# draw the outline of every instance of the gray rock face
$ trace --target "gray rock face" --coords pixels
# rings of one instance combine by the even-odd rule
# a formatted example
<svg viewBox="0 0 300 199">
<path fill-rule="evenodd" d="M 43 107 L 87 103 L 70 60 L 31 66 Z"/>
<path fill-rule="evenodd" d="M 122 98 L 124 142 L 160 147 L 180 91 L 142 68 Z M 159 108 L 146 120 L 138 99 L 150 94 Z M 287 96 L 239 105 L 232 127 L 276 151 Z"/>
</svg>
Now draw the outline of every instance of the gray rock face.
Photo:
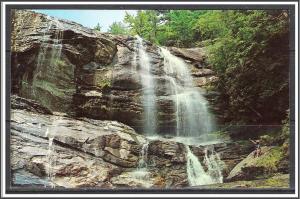
<svg viewBox="0 0 300 199">
<path fill-rule="evenodd" d="M 23 110 L 12 110 L 11 115 L 11 166 L 13 175 L 16 177 L 15 184 L 21 183 L 26 184 L 22 179 L 28 179 L 34 182 L 33 184 L 45 184 L 45 186 L 58 186 L 70 188 L 81 187 L 94 187 L 99 188 L 112 187 L 158 187 L 162 188 L 169 187 L 181 187 L 188 186 L 186 170 L 186 153 L 184 145 L 176 142 L 165 140 L 148 140 L 143 136 L 136 133 L 132 128 L 120 123 L 113 121 L 102 121 L 83 118 L 74 119 L 59 115 L 56 113 L 49 115 Z M 149 143 L 148 149 L 146 152 L 147 157 L 144 161 L 147 163 L 148 180 L 141 180 L 138 169 L 142 156 L 141 156 L 144 144 Z M 194 150 L 203 150 L 196 146 Z"/>
</svg>

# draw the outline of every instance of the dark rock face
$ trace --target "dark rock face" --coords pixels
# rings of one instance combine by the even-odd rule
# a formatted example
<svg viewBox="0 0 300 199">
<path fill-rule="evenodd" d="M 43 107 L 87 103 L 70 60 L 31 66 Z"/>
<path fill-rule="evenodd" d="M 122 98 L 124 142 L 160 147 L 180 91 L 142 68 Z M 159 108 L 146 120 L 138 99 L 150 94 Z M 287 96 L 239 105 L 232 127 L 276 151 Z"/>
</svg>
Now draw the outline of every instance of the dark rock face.
<svg viewBox="0 0 300 199">
<path fill-rule="evenodd" d="M 22 10 L 12 12 L 12 65 L 13 93 L 19 94 L 20 96 L 36 100 L 53 111 L 60 111 L 69 112 L 72 107 L 73 94 L 75 94 L 77 89 L 77 75 L 76 71 L 86 65 L 94 63 L 99 66 L 106 66 L 111 63 L 117 50 L 114 42 L 93 31 L 73 22 L 62 20 L 58 20 L 44 15 Z"/>
</svg>

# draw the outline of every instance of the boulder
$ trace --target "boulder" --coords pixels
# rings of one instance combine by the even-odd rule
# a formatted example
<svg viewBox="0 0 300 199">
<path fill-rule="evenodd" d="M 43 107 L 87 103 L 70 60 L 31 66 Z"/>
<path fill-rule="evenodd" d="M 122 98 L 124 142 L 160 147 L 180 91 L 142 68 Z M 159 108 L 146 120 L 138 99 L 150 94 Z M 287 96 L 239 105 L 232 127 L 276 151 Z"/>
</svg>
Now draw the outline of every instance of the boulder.
<svg viewBox="0 0 300 199">
<path fill-rule="evenodd" d="M 282 158 L 282 153 L 280 148 L 278 147 L 269 147 L 265 146 L 261 148 L 261 155 L 258 157 L 254 157 L 255 150 L 251 153 L 244 159 L 234 167 L 226 179 L 227 181 L 246 180 L 252 180 L 260 176 L 262 176 L 266 174 L 273 173 L 278 171 L 278 167 Z"/>
<path fill-rule="evenodd" d="M 185 48 L 169 47 L 170 52 L 176 56 L 180 57 L 187 60 L 194 62 L 195 64 L 198 63 L 197 67 L 199 67 L 199 63 L 203 63 L 206 58 L 205 50 L 202 48 Z"/>
</svg>

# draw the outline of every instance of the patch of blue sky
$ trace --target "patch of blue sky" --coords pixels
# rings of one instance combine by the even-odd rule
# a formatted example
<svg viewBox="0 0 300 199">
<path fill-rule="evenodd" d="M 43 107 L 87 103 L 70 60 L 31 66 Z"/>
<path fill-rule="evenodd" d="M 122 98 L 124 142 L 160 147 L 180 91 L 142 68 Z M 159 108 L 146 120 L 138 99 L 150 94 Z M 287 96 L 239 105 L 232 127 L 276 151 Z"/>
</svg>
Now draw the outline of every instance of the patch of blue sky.
<svg viewBox="0 0 300 199">
<path fill-rule="evenodd" d="M 41 13 L 54 17 L 62 19 L 65 19 L 76 22 L 84 26 L 91 28 L 93 28 L 99 23 L 101 27 L 101 31 L 105 31 L 104 32 L 108 30 L 110 25 L 114 22 L 118 22 L 123 21 L 124 18 L 127 11 L 129 14 L 133 14 L 135 15 L 137 11 L 133 10 L 66 10 L 54 9 L 56 10 L 48 9 L 41 9 L 37 10 L 32 10 L 39 13 Z"/>
</svg>

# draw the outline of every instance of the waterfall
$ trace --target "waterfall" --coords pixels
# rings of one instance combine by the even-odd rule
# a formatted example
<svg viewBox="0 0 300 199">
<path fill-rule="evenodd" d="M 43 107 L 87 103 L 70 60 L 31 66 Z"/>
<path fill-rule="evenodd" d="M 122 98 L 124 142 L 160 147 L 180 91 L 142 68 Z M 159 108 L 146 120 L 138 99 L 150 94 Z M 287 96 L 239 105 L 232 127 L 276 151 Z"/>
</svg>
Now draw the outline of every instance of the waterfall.
<svg viewBox="0 0 300 199">
<path fill-rule="evenodd" d="M 188 65 L 181 59 L 173 55 L 165 48 L 160 48 L 162 57 L 164 58 L 164 69 L 165 75 L 164 77 L 170 85 L 166 88 L 169 89 L 172 96 L 176 112 L 176 136 L 190 138 L 198 137 L 202 135 L 206 135 L 214 130 L 214 120 L 208 109 L 208 103 L 202 94 L 201 91 L 194 86 L 193 79 L 190 73 Z M 206 171 L 197 157 L 192 152 L 187 144 L 193 140 L 180 139 L 186 144 L 187 155 L 186 153 L 187 165 L 187 172 L 189 184 L 192 186 L 219 183 L 223 182 L 220 156 L 212 150 L 205 149 L 204 163 L 208 171 Z"/>
<path fill-rule="evenodd" d="M 54 20 L 56 27 L 54 34 L 54 42 L 52 46 L 52 49 L 50 61 L 50 66 L 51 66 L 56 63 L 55 62 L 57 59 L 61 57 L 62 48 L 63 46 L 62 44 L 63 32 L 59 30 L 63 28 L 61 23 L 56 19 L 54 17 Z"/>
<path fill-rule="evenodd" d="M 151 67 L 150 58 L 143 43 L 143 39 L 137 35 L 136 40 L 136 48 L 137 46 L 139 60 L 138 61 L 138 67 L 136 67 L 139 72 L 141 78 L 141 82 L 143 87 L 142 99 L 144 111 L 144 123 L 143 128 L 144 134 L 149 135 L 155 135 L 156 133 L 156 105 L 155 84 L 154 79 L 152 74 L 151 73 Z M 135 58 L 134 62 L 136 62 Z M 134 57 L 136 58 L 137 56 Z"/>
<path fill-rule="evenodd" d="M 198 157 L 193 154 L 188 145 L 198 137 L 202 136 L 214 131 L 214 120 L 208 109 L 208 103 L 202 94 L 200 89 L 195 87 L 189 70 L 189 66 L 181 59 L 173 55 L 166 48 L 160 48 L 160 53 L 164 60 L 163 67 L 164 74 L 159 77 L 166 80 L 166 89 L 170 89 L 165 93 L 170 93 L 174 105 L 176 121 L 176 137 L 185 144 L 187 153 L 186 154 L 187 164 L 186 169 L 189 183 L 191 186 L 213 184 L 223 182 L 220 156 L 212 150 L 205 149 L 205 155 L 203 163 L 199 161 Z M 140 75 L 141 79 L 141 83 L 143 87 L 142 100 L 144 111 L 144 124 L 143 128 L 144 132 L 148 138 L 157 136 L 157 113 L 154 76 L 151 71 L 151 60 L 145 46 L 142 38 L 137 36 L 134 45 L 135 51 L 133 55 L 132 70 L 136 70 Z M 137 167 L 132 173 L 135 179 L 147 184 L 150 179 L 147 161 L 148 141 L 142 147 L 140 154 L 140 159 Z"/>
<path fill-rule="evenodd" d="M 47 21 L 49 21 L 48 25 L 43 31 L 43 35 L 37 59 L 37 62 L 35 72 L 33 76 L 32 87 L 39 87 L 41 83 L 37 83 L 35 80 L 39 79 L 43 79 L 43 75 L 47 75 L 47 67 L 55 67 L 57 64 L 57 60 L 59 60 L 61 56 L 63 45 L 62 43 L 63 33 L 61 30 L 63 26 L 58 19 L 49 17 L 50 16 L 46 16 Z M 46 34 L 49 33 L 51 29 L 54 29 L 54 34 L 52 39 L 54 43 L 50 44 L 47 40 L 49 36 L 49 35 Z M 31 89 L 33 93 L 32 92 L 33 96 L 38 97 L 35 92 L 35 89 Z M 49 47 L 51 47 L 50 51 Z"/>
<path fill-rule="evenodd" d="M 149 142 L 147 141 L 144 145 L 143 143 L 142 149 L 140 154 L 140 158 L 138 166 L 138 168 L 147 168 L 147 159 Z"/>
<path fill-rule="evenodd" d="M 45 57 L 47 52 L 49 43 L 47 42 L 46 41 L 47 37 L 46 32 L 47 34 L 52 26 L 52 21 L 50 17 L 48 16 L 46 16 L 46 19 L 50 21 L 47 27 L 43 29 L 43 35 L 42 40 L 40 45 L 40 49 L 38 54 L 37 63 L 36 72 L 34 78 L 35 78 L 40 75 L 41 75 L 42 71 L 41 72 L 42 66 L 42 65 L 45 61 Z"/>
<path fill-rule="evenodd" d="M 214 122 L 212 117 L 208 110 L 208 103 L 199 90 L 194 86 L 192 77 L 189 71 L 188 65 L 181 59 L 171 54 L 168 50 L 164 48 L 160 48 L 162 57 L 164 58 L 164 66 L 165 78 L 169 83 L 169 88 L 173 95 L 173 99 L 176 111 L 176 135 L 186 137 L 196 137 L 200 135 L 204 135 L 214 130 Z"/>
<path fill-rule="evenodd" d="M 208 170 L 206 173 L 201 163 L 197 157 L 193 154 L 188 145 L 186 145 L 187 155 L 186 153 L 187 165 L 187 169 L 188 181 L 191 186 L 204 185 L 212 184 L 217 183 L 222 183 L 222 178 L 220 182 L 220 178 L 215 178 L 215 176 L 211 174 L 212 170 L 212 167 L 211 162 L 206 162 L 208 163 L 207 168 L 208 166 Z M 218 166 L 218 168 L 221 168 L 217 165 L 216 165 L 213 167 Z M 221 171 L 220 169 L 218 170 Z"/>
</svg>

